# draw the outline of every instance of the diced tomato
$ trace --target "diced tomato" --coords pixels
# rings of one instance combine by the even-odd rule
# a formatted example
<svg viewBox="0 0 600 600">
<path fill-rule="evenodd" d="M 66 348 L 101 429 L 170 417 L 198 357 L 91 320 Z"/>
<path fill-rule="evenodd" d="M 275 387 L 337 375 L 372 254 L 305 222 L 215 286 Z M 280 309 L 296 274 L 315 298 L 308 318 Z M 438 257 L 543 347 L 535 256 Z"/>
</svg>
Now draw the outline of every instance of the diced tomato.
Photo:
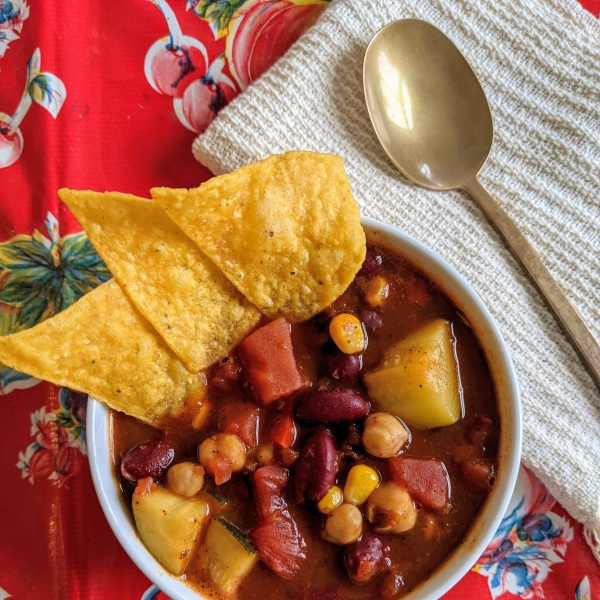
<svg viewBox="0 0 600 600">
<path fill-rule="evenodd" d="M 245 444 L 252 448 L 256 447 L 258 440 L 259 409 L 255 404 L 241 400 L 233 400 L 224 404 L 219 411 L 218 427 L 221 432 L 238 436 Z"/>
<path fill-rule="evenodd" d="M 483 452 L 486 442 L 492 433 L 493 423 L 489 417 L 484 415 L 485 416 L 477 416 L 472 423 L 467 431 L 466 436 L 467 441 L 474 446 L 480 453 Z"/>
<path fill-rule="evenodd" d="M 281 448 L 287 448 L 292 447 L 296 439 L 297 430 L 293 414 L 293 407 L 291 402 L 287 401 L 281 411 L 274 413 L 267 427 L 267 436 L 268 440 L 276 444 Z"/>
<path fill-rule="evenodd" d="M 306 557 L 306 544 L 298 529 L 296 524 L 287 511 L 275 513 L 275 519 L 263 523 L 254 528 L 249 535 L 261 559 L 282 578 L 290 580 L 296 577 Z"/>
<path fill-rule="evenodd" d="M 424 284 L 418 279 L 413 279 L 408 283 L 407 290 L 410 297 L 418 306 L 423 307 L 430 301 L 430 296 L 426 289 Z"/>
<path fill-rule="evenodd" d="M 258 469 L 254 474 L 253 481 L 259 524 L 250 533 L 250 537 L 262 560 L 281 577 L 287 579 L 294 579 L 306 557 L 306 544 L 298 529 L 294 520 L 287 510 L 287 504 L 283 496 L 283 489 L 289 481 L 289 473 L 287 469 L 277 465 L 268 465 Z"/>
<path fill-rule="evenodd" d="M 146 477 L 138 480 L 137 485 L 135 489 L 135 493 L 141 496 L 145 496 L 149 494 L 157 487 L 152 477 Z"/>
<path fill-rule="evenodd" d="M 490 460 L 480 459 L 468 459 L 462 464 L 461 473 L 461 477 L 464 484 L 468 491 L 474 494 L 479 495 L 486 493 L 490 490 L 495 473 L 494 465 Z"/>
<path fill-rule="evenodd" d="M 289 474 L 288 470 L 280 466 L 274 465 L 267 465 L 256 470 L 253 477 L 255 496 L 255 502 L 258 510 L 259 520 L 270 520 L 276 512 L 286 509 L 287 505 L 283 496 L 283 489 L 289 480 Z"/>
<path fill-rule="evenodd" d="M 208 471 L 213 474 L 216 485 L 220 485 L 230 480 L 232 475 L 232 465 L 230 461 L 224 458 L 218 456 L 210 459 L 208 462 Z"/>
<path fill-rule="evenodd" d="M 393 479 L 397 484 L 405 486 L 413 498 L 424 506 L 435 509 L 444 509 L 448 496 L 448 477 L 446 469 L 443 463 L 435 460 L 417 459 L 401 457 L 392 457 L 389 462 Z"/>
<path fill-rule="evenodd" d="M 249 335 L 238 347 L 238 352 L 243 364 L 246 375 L 259 399 L 265 404 L 279 398 L 290 394 L 302 387 L 303 380 L 298 370 L 294 356 L 289 325 L 284 318 L 279 318 Z"/>
</svg>

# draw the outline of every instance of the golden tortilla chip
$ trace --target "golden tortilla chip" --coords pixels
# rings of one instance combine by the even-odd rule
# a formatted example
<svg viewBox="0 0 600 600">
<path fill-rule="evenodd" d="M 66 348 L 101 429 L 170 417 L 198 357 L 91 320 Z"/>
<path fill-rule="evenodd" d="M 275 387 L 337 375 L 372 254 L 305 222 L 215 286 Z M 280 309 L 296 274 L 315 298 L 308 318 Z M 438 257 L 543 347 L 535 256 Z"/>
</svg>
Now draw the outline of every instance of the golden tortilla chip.
<svg viewBox="0 0 600 600">
<path fill-rule="evenodd" d="M 207 367 L 222 358 L 250 332 L 260 319 L 260 311 L 243 297 L 221 272 L 175 224 L 154 201 L 120 193 L 102 193 L 61 189 L 59 195 L 80 222 L 91 242 L 123 289 L 138 309 L 152 324 L 168 345 L 184 362 L 192 373 Z"/>
<path fill-rule="evenodd" d="M 309 318 L 331 304 L 349 285 L 362 265 L 366 250 L 365 235 L 360 223 L 360 215 L 341 159 L 337 156 L 308 152 L 288 152 L 239 168 L 231 173 L 214 178 L 192 190 L 157 188 L 150 191 L 154 199 L 181 228 L 220 269 L 245 297 L 271 318 L 283 316 L 292 321 L 301 321 Z"/>
<path fill-rule="evenodd" d="M 136 309 L 113 278 L 84 296 L 69 308 L 30 329 L 0 338 L 0 362 L 32 376 L 86 393 L 116 409 L 148 423 L 154 422 L 162 416 L 180 412 L 188 399 L 192 401 L 201 395 L 206 382 L 204 373 L 191 374 L 157 334 L 152 326 Z"/>
</svg>

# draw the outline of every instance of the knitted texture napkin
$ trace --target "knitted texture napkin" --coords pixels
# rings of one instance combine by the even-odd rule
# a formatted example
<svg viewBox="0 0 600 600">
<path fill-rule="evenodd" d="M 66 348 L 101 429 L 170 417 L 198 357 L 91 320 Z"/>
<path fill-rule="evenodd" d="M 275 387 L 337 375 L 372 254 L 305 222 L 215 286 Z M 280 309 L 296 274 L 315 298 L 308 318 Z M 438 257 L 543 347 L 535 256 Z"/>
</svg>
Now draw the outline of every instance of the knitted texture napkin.
<svg viewBox="0 0 600 600">
<path fill-rule="evenodd" d="M 225 109 L 193 146 L 196 158 L 217 175 L 269 154 L 299 149 L 336 153 L 344 160 L 362 214 L 394 225 L 427 244 L 466 276 L 495 317 L 512 354 L 521 387 L 524 416 L 523 459 L 567 510 L 585 525 L 588 539 L 598 554 L 600 536 L 600 394 L 538 295 L 503 243 L 472 200 L 462 192 L 430 192 L 408 183 L 394 168 L 377 142 L 366 111 L 362 89 L 362 60 L 368 42 L 380 27 L 394 20 L 409 17 L 427 20 L 445 32 L 465 55 L 481 81 L 494 115 L 496 137 L 490 158 L 479 178 L 529 238 L 597 338 L 600 334 L 600 23 L 571 0 L 362 0 L 337 0 L 277 64 Z"/>
</svg>

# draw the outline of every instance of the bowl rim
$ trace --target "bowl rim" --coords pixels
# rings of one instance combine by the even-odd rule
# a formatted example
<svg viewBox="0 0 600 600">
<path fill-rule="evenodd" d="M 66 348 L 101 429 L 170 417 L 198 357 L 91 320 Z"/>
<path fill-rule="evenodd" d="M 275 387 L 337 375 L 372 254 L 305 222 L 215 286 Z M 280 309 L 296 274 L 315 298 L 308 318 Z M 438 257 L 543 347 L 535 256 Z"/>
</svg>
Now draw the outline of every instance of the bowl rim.
<svg viewBox="0 0 600 600">
<path fill-rule="evenodd" d="M 472 567 L 491 541 L 503 518 L 512 496 L 520 466 L 522 439 L 522 423 L 520 394 L 514 366 L 503 338 L 490 312 L 465 278 L 444 259 L 422 243 L 399 229 L 368 217 L 362 217 L 361 222 L 368 236 L 380 235 L 381 243 L 396 249 L 433 280 L 470 319 L 486 325 L 490 347 L 484 347 L 485 355 L 494 354 L 493 376 L 497 389 L 499 377 L 506 392 L 505 412 L 502 416 L 501 452 L 505 454 L 497 482 L 464 539 L 434 572 L 431 577 L 406 596 L 404 600 L 435 600 L 454 586 Z M 206 596 L 185 584 L 183 580 L 172 575 L 155 559 L 141 542 L 115 476 L 110 439 L 110 409 L 100 401 L 89 398 L 86 424 L 89 461 L 94 486 L 103 511 L 116 537 L 128 555 L 148 579 L 174 600 L 205 600 Z M 481 336 L 477 331 L 479 343 L 484 346 Z"/>
</svg>

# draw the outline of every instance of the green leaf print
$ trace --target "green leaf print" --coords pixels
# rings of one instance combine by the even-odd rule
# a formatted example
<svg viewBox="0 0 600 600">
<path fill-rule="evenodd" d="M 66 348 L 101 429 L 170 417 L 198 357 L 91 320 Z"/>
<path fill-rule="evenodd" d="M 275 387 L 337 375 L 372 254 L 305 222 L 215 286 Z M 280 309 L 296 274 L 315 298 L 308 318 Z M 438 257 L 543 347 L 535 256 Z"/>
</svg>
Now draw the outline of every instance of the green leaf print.
<svg viewBox="0 0 600 600">
<path fill-rule="evenodd" d="M 0 244 L 0 311 L 4 316 L 0 321 L 0 336 L 32 327 L 37 323 L 63 310 L 95 287 L 111 278 L 110 273 L 83 232 L 59 238 L 57 220 L 49 212 L 47 226 L 50 240 L 36 230 L 32 236 L 19 235 L 6 242 Z"/>
<path fill-rule="evenodd" d="M 209 23 L 214 33 L 216 40 L 228 34 L 230 22 L 236 14 L 239 9 L 244 5 L 247 0 L 188 0 L 188 8 L 193 8 L 195 14 Z"/>
</svg>

